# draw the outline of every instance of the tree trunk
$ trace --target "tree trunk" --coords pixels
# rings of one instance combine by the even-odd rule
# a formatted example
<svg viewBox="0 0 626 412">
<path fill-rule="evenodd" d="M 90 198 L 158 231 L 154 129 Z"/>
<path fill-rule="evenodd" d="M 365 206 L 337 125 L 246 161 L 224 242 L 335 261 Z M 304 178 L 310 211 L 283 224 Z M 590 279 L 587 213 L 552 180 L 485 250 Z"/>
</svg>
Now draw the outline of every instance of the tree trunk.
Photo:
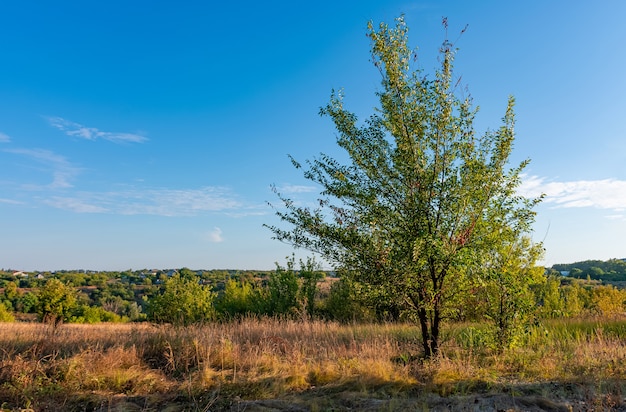
<svg viewBox="0 0 626 412">
<path fill-rule="evenodd" d="M 422 308 L 418 310 L 418 317 L 421 329 L 424 353 L 424 357 L 427 359 L 437 356 L 439 352 L 439 339 L 441 319 L 439 307 L 435 307 L 433 311 L 432 318 L 429 319 L 428 312 L 426 309 Z"/>
<path fill-rule="evenodd" d="M 436 357 L 439 352 L 439 337 L 441 317 L 440 316 L 440 311 L 437 304 L 435 305 L 432 323 L 431 326 L 431 356 Z"/>
<path fill-rule="evenodd" d="M 432 348 L 431 344 L 432 340 L 431 333 L 429 326 L 428 318 L 426 309 L 421 308 L 418 310 L 418 314 L 419 322 L 421 327 L 422 341 L 424 353 L 424 357 L 428 359 L 432 357 L 433 353 L 432 352 Z"/>
</svg>

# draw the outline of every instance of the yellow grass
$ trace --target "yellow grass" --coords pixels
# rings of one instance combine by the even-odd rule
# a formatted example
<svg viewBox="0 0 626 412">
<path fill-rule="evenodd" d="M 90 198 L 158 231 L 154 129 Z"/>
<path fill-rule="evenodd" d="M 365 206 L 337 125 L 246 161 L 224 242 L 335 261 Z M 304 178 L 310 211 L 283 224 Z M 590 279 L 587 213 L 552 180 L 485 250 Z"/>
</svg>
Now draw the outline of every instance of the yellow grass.
<svg viewBox="0 0 626 412">
<path fill-rule="evenodd" d="M 142 399 L 144 410 L 157 410 L 155 405 L 167 399 L 190 406 L 188 410 L 198 410 L 234 399 L 255 399 L 278 398 L 295 394 L 352 392 L 385 397 L 408 397 L 427 392 L 448 396 L 535 384 L 572 383 L 593 388 L 594 392 L 623 390 L 620 383 L 626 381 L 626 345 L 619 326 L 606 333 L 600 325 L 581 327 L 556 323 L 539 327 L 523 346 L 502 353 L 472 344 L 476 338 L 467 339 L 467 324 L 451 328 L 438 359 L 426 361 L 419 359 L 420 345 L 418 328 L 404 324 L 343 325 L 318 321 L 304 322 L 269 319 L 245 319 L 238 322 L 177 328 L 144 324 L 63 325 L 57 328 L 36 323 L 0 323 L 0 404 L 7 410 L 30 407 L 36 410 L 53 409 L 62 403 L 67 410 L 82 410 L 87 405 L 97 406 L 121 396 L 127 399 Z"/>
</svg>

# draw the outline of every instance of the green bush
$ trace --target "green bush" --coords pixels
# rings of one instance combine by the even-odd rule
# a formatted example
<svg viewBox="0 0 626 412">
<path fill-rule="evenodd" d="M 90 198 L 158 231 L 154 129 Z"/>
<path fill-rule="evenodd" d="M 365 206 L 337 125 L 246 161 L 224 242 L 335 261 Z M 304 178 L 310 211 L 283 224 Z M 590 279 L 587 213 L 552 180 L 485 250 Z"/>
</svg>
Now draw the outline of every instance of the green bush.
<svg viewBox="0 0 626 412">
<path fill-rule="evenodd" d="M 599 286 L 592 289 L 590 297 L 591 303 L 590 308 L 593 313 L 605 316 L 611 316 L 623 313 L 625 308 L 626 296 L 626 291 L 618 289 L 610 285 L 606 286 Z"/>
<path fill-rule="evenodd" d="M 343 322 L 366 321 L 370 321 L 376 318 L 374 311 L 367 306 L 359 299 L 360 285 L 351 281 L 347 278 L 342 278 L 332 284 L 329 295 L 323 303 L 322 308 L 324 315 L 329 319 Z"/>
<path fill-rule="evenodd" d="M 303 308 L 310 320 L 314 318 L 316 306 L 316 298 L 318 290 L 317 285 L 318 285 L 318 281 L 324 278 L 324 274 L 319 270 L 319 266 L 315 261 L 315 259 L 308 257 L 305 263 L 300 259 L 300 269 L 299 276 L 301 285 L 300 286 L 299 296 L 302 303 Z"/>
<path fill-rule="evenodd" d="M 106 310 L 101 307 L 90 306 L 86 305 L 80 305 L 75 312 L 74 316 L 70 317 L 70 322 L 75 323 L 84 323 L 91 324 L 103 322 L 108 322 L 117 323 L 126 321 L 129 318 L 124 318 L 112 312 Z"/>
<path fill-rule="evenodd" d="M 230 318 L 248 314 L 259 314 L 262 310 L 263 300 L 264 296 L 261 290 L 254 287 L 254 284 L 244 279 L 239 280 L 229 279 L 225 284 L 224 291 L 218 297 L 215 302 L 215 308 L 219 316 L 225 318 Z"/>
<path fill-rule="evenodd" d="M 24 313 L 32 313 L 36 312 L 37 306 L 38 308 L 39 300 L 37 294 L 32 292 L 28 292 L 21 296 L 21 311 Z"/>
<path fill-rule="evenodd" d="M 186 274 L 183 276 L 177 274 L 166 280 L 162 294 L 148 300 L 148 318 L 153 321 L 178 325 L 187 325 L 215 319 L 215 310 L 213 304 L 216 294 L 211 291 L 210 287 L 204 285 L 200 285 L 196 276 L 192 274 Z"/>
<path fill-rule="evenodd" d="M 13 315 L 6 307 L 1 301 L 0 304 L 0 322 L 13 322 L 15 319 Z"/>
<path fill-rule="evenodd" d="M 59 279 L 49 279 L 44 286 L 38 293 L 37 313 L 39 314 L 40 320 L 49 321 L 56 323 L 65 322 L 69 321 L 78 305 L 76 291 L 71 287 L 64 284 Z"/>
<path fill-rule="evenodd" d="M 300 288 L 298 278 L 294 269 L 293 259 L 288 259 L 286 269 L 277 264 L 276 270 L 270 274 L 269 280 L 267 286 L 267 293 L 266 295 L 264 313 L 271 316 L 284 315 L 294 315 L 299 311 L 298 294 Z"/>
</svg>

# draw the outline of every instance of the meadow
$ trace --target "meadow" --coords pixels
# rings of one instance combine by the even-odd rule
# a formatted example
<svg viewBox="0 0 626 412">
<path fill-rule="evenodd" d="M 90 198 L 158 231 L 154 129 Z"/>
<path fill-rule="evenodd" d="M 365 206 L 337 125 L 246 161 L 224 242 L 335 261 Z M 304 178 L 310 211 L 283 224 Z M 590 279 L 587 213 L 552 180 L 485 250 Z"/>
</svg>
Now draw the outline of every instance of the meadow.
<svg viewBox="0 0 626 412">
<path fill-rule="evenodd" d="M 493 349 L 483 324 L 448 324 L 440 355 L 428 361 L 419 357 L 421 346 L 418 329 L 414 325 L 397 323 L 343 324 L 330 322 L 247 318 L 238 321 L 181 327 L 146 324 L 63 324 L 59 326 L 24 322 L 0 323 L 0 411 L 200 411 L 223 410 L 243 411 L 410 410 L 626 410 L 626 320 L 593 318 L 549 320 L 534 326 L 516 346 L 503 350 Z"/>
</svg>

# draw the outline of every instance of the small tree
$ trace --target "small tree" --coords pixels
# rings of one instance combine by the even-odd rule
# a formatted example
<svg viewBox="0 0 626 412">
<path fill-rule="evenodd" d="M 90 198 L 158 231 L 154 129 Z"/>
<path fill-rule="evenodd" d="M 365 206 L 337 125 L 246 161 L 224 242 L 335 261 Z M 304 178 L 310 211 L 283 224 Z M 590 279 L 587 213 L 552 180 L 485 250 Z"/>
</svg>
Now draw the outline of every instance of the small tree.
<svg viewBox="0 0 626 412">
<path fill-rule="evenodd" d="M 148 301 L 148 315 L 151 320 L 158 322 L 171 323 L 177 325 L 187 325 L 214 319 L 215 311 L 213 305 L 215 295 L 208 286 L 200 285 L 195 274 L 191 273 L 184 276 L 180 274 L 175 274 L 165 282 L 163 292 L 159 295 Z"/>
<path fill-rule="evenodd" d="M 626 306 L 626 291 L 618 289 L 611 285 L 604 285 L 595 287 L 591 290 L 590 299 L 591 297 L 590 307 L 591 311 L 600 315 L 607 316 L 613 316 L 624 313 Z"/>
<path fill-rule="evenodd" d="M 33 292 L 27 292 L 21 297 L 22 311 L 25 313 L 32 313 L 36 312 L 38 305 L 38 297 L 37 293 Z"/>
<path fill-rule="evenodd" d="M 60 280 L 52 278 L 48 280 L 42 289 L 38 293 L 37 309 L 40 319 L 46 322 L 50 322 L 56 325 L 60 323 L 69 321 L 74 311 L 78 306 L 76 291 L 71 287 L 62 283 Z"/>
<path fill-rule="evenodd" d="M 487 316 L 493 321 L 495 343 L 498 350 L 515 345 L 523 332 L 535 318 L 537 311 L 536 299 L 530 287 L 545 284 L 544 268 L 534 264 L 542 250 L 531 245 L 528 238 L 523 237 L 512 244 L 503 244 L 506 250 L 495 250 L 494 256 L 488 260 L 489 264 L 482 272 L 485 280 Z M 506 236 L 500 232 L 499 237 Z"/>
<path fill-rule="evenodd" d="M 584 301 L 586 296 L 588 295 L 586 290 L 581 287 L 580 283 L 577 279 L 576 281 L 562 287 L 563 300 L 564 310 L 564 316 L 570 317 L 577 316 L 581 314 L 584 308 Z"/>
<path fill-rule="evenodd" d="M 15 309 L 17 309 L 18 303 L 22 295 L 22 293 L 18 290 L 18 286 L 17 282 L 14 281 L 6 283 L 4 290 L 4 300 L 9 303 Z"/>
<path fill-rule="evenodd" d="M 1 301 L 0 304 L 0 322 L 12 322 L 15 320 L 14 316 L 11 311 L 9 311 L 5 305 Z"/>
<path fill-rule="evenodd" d="M 287 258 L 287 267 L 282 267 L 277 262 L 275 271 L 271 273 L 268 281 L 265 308 L 265 313 L 271 316 L 278 315 L 292 315 L 296 313 L 299 307 L 298 300 L 299 283 L 294 266 L 294 260 Z"/>
<path fill-rule="evenodd" d="M 363 292 L 361 284 L 353 282 L 349 276 L 344 276 L 332 284 L 328 296 L 323 302 L 323 312 L 326 317 L 330 319 L 342 322 L 369 321 L 375 320 L 375 314 L 370 305 L 363 302 L 363 298 L 367 298 L 368 294 Z"/>
<path fill-rule="evenodd" d="M 510 246 L 530 231 L 534 218 L 533 207 L 537 201 L 518 196 L 516 192 L 526 161 L 509 170 L 508 162 L 514 139 L 514 100 L 510 97 L 501 128 L 478 137 L 472 124 L 476 112 L 469 97 L 459 98 L 458 79 L 453 75 L 454 45 L 446 39 L 440 50 L 440 68 L 432 79 L 411 66 L 416 54 L 408 46 L 407 28 L 403 18 L 398 18 L 395 29 L 382 24 L 376 29 L 369 23 L 373 62 L 382 75 L 382 90 L 378 92 L 381 107 L 361 126 L 357 124 L 357 116 L 344 108 L 341 93 L 332 93 L 330 103 L 320 111 L 332 119 L 338 132 L 337 143 L 348 155 L 350 162 L 346 165 L 325 154 L 308 163 L 303 175 L 323 188 L 318 208 L 312 209 L 298 204 L 276 192 L 284 207 L 275 212 L 290 227 L 269 226 L 277 239 L 316 252 L 351 275 L 354 281 L 364 284 L 381 301 L 391 302 L 390 308 L 420 324 L 425 357 L 438 353 L 441 327 L 458 295 L 470 291 L 473 284 L 493 281 L 493 275 L 480 279 L 484 267 L 496 268 Z M 537 254 L 519 250 L 516 255 L 531 258 Z M 303 166 L 292 158 L 293 165 L 299 169 Z"/>
<path fill-rule="evenodd" d="M 566 286 L 562 285 L 560 272 L 546 270 L 545 282 L 540 286 L 535 288 L 536 299 L 539 306 L 539 315 L 544 318 L 555 318 L 568 316 L 565 296 Z"/>
<path fill-rule="evenodd" d="M 315 307 L 316 297 L 318 290 L 318 283 L 324 276 L 314 258 L 308 256 L 306 262 L 300 260 L 300 267 L 299 276 L 301 285 L 300 286 L 300 297 L 305 312 L 309 319 L 313 319 L 315 312 Z"/>
<path fill-rule="evenodd" d="M 230 318 L 248 314 L 257 314 L 262 311 L 262 300 L 263 296 L 258 289 L 255 288 L 253 283 L 243 278 L 238 280 L 230 279 L 225 283 L 224 291 L 217 297 L 215 304 L 216 310 L 220 316 Z"/>
</svg>

